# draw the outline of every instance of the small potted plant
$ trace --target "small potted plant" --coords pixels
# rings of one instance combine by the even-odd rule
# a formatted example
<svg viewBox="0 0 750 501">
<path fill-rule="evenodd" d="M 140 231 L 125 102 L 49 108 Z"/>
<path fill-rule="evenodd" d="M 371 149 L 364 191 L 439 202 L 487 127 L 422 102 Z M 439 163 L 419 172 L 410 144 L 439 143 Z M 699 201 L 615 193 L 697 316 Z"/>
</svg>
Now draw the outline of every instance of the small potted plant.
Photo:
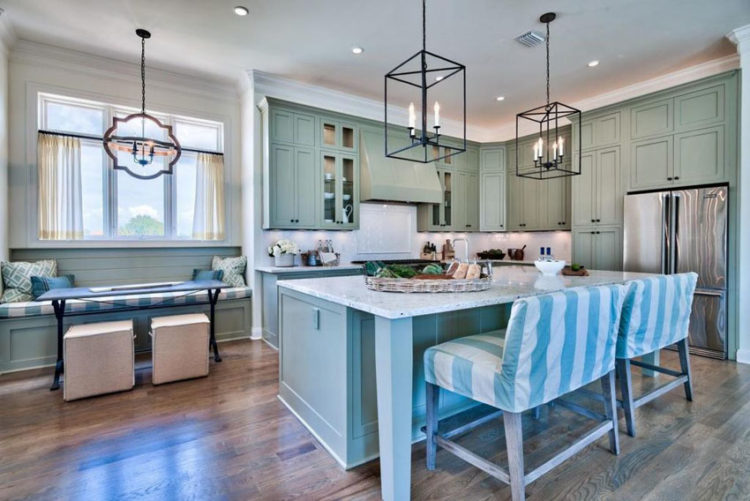
<svg viewBox="0 0 750 501">
<path fill-rule="evenodd" d="M 299 253 L 299 249 L 297 245 L 290 240 L 283 239 L 276 242 L 276 243 L 268 248 L 268 252 L 269 256 L 273 257 L 275 262 L 275 266 L 280 267 L 290 267 L 294 266 L 294 256 Z"/>
</svg>

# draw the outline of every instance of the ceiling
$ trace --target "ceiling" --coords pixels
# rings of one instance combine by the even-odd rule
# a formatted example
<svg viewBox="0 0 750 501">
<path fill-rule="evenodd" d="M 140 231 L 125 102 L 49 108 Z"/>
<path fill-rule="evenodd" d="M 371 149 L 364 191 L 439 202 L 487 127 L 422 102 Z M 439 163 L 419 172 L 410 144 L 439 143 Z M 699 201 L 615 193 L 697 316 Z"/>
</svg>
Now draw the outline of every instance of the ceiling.
<svg viewBox="0 0 750 501">
<path fill-rule="evenodd" d="M 384 74 L 421 48 L 421 3 L 417 0 L 354 1 L 350 0 L 55 0 L 0 0 L 0 5 L 18 37 L 137 63 L 140 47 L 133 30 L 139 26 L 151 30 L 154 36 L 147 44 L 147 64 L 235 81 L 244 71 L 254 69 L 375 99 L 382 99 Z M 735 53 L 733 45 L 723 37 L 733 29 L 750 23 L 750 0 L 429 0 L 427 14 L 427 49 L 467 65 L 468 122 L 478 127 L 491 127 L 511 121 L 516 113 L 544 103 L 544 45 L 528 49 L 512 39 L 527 30 L 545 30 L 538 17 L 551 9 L 559 15 L 551 27 L 552 99 L 571 103 L 705 61 Z M 232 12 L 235 5 L 245 5 L 251 14 L 240 18 Z M 456 116 L 449 103 L 443 103 L 442 116 Z M 355 56 L 351 51 L 353 45 L 365 48 L 363 55 Z M 593 59 L 601 61 L 595 69 L 586 66 Z M 506 97 L 501 103 L 495 99 L 499 94 Z"/>
</svg>

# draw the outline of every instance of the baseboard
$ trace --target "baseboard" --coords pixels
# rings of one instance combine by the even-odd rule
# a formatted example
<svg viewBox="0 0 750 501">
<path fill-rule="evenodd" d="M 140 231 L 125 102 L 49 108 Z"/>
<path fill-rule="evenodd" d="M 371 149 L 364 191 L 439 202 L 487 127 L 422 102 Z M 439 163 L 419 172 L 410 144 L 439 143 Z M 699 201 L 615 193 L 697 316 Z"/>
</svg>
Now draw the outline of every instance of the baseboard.
<svg viewBox="0 0 750 501">
<path fill-rule="evenodd" d="M 736 359 L 737 363 L 750 364 L 750 349 L 739 349 L 736 353 Z"/>
<path fill-rule="evenodd" d="M 263 333 L 262 327 L 252 327 L 252 333 L 250 339 L 253 340 L 258 340 L 262 339 L 262 331 Z"/>
<path fill-rule="evenodd" d="M 266 343 L 268 346 L 276 351 L 277 351 L 280 349 L 276 346 L 275 346 L 269 342 L 266 338 L 262 338 L 262 341 Z"/>
</svg>

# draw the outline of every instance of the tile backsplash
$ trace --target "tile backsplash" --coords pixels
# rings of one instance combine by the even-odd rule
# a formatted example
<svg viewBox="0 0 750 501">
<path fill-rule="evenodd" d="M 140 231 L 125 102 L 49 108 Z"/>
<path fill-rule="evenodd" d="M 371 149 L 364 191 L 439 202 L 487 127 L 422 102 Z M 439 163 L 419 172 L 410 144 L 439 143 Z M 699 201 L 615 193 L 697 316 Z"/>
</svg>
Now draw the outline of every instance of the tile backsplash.
<svg viewBox="0 0 750 501">
<path fill-rule="evenodd" d="M 569 261 L 571 256 L 571 233 L 562 231 L 547 232 L 467 233 L 417 233 L 416 206 L 412 205 L 383 203 L 361 203 L 360 208 L 360 229 L 355 231 L 324 231 L 272 230 L 263 232 L 266 248 L 279 239 L 290 239 L 296 242 L 302 251 L 315 249 L 319 240 L 332 240 L 335 250 L 340 253 L 342 263 L 356 260 L 416 258 L 427 241 L 435 243 L 439 251 L 445 239 L 468 238 L 470 254 L 473 258 L 478 251 L 494 248 L 519 248 L 526 244 L 526 259 L 535 259 L 538 255 L 540 246 L 550 247 L 555 257 Z M 256 265 L 272 265 L 272 258 L 263 253 L 256 261 Z M 459 244 L 456 248 L 456 257 L 463 257 L 463 245 Z"/>
</svg>

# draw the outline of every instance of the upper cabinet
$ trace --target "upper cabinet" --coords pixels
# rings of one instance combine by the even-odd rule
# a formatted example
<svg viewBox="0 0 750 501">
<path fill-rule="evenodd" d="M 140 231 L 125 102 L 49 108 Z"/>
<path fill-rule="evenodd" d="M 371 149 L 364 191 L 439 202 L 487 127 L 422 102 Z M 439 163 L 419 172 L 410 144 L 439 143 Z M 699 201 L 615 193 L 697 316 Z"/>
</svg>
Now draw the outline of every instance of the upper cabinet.
<svg viewBox="0 0 750 501">
<path fill-rule="evenodd" d="M 573 224 L 577 226 L 600 225 L 598 224 L 615 225 L 622 223 L 622 215 L 624 195 L 621 184 L 622 175 L 619 146 L 584 152 L 581 157 L 581 175 L 572 178 L 572 194 Z"/>
<path fill-rule="evenodd" d="M 506 202 L 507 198 L 505 146 L 483 146 L 479 152 L 480 156 L 479 201 L 479 226 L 481 231 L 490 231 L 495 232 L 506 231 Z"/>
<path fill-rule="evenodd" d="M 314 116 L 306 113 L 298 113 L 282 109 L 271 109 L 269 123 L 269 141 L 273 143 L 287 143 L 302 146 L 315 146 L 315 139 L 316 121 Z"/>
<path fill-rule="evenodd" d="M 621 112 L 617 111 L 605 115 L 583 121 L 581 128 L 580 148 L 584 151 L 594 148 L 597 148 L 619 144 L 621 140 Z M 573 143 L 572 147 L 577 150 L 578 145 Z"/>
<path fill-rule="evenodd" d="M 357 151 L 359 142 L 358 137 L 358 127 L 348 122 L 325 117 L 318 119 L 319 145 L 321 148 L 332 149 L 339 149 L 344 151 L 353 152 Z"/>
</svg>

